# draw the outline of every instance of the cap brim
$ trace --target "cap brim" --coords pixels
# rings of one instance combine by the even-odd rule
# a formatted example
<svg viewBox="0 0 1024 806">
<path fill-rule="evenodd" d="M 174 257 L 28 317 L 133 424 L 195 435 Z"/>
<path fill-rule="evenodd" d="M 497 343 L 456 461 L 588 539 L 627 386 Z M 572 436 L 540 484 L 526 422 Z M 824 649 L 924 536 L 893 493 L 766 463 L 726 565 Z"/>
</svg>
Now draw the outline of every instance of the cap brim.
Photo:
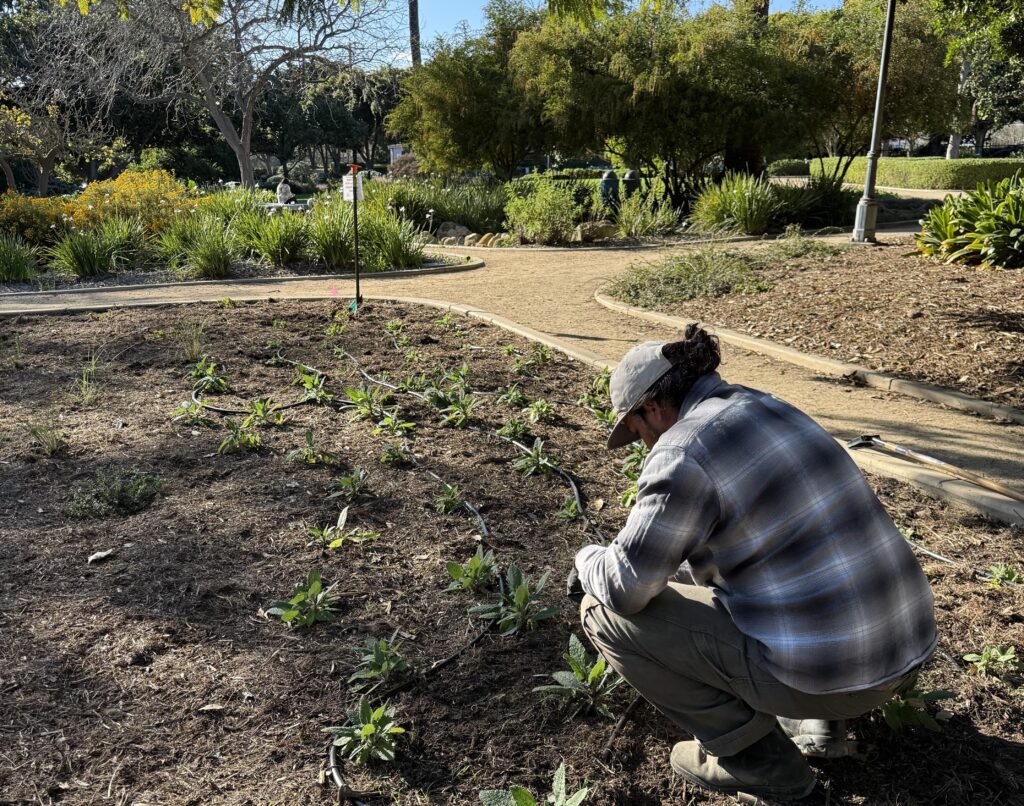
<svg viewBox="0 0 1024 806">
<path fill-rule="evenodd" d="M 607 444 L 607 449 L 614 449 L 622 447 L 631 443 L 639 439 L 631 430 L 626 427 L 625 420 L 629 412 L 620 415 L 608 439 Z"/>
</svg>

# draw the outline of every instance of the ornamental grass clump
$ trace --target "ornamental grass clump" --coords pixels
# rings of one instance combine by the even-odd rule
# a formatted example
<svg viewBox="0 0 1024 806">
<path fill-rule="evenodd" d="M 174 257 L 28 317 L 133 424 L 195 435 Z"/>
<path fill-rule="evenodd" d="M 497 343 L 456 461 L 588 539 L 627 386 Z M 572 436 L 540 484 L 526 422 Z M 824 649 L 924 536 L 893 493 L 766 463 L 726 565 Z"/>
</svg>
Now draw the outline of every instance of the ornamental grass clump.
<svg viewBox="0 0 1024 806">
<path fill-rule="evenodd" d="M 258 213 L 245 213 L 247 225 L 243 237 L 253 253 L 277 266 L 284 266 L 303 261 L 305 257 L 309 240 L 306 215 L 284 211 L 279 215 L 262 215 Z"/>
<path fill-rule="evenodd" d="M 643 308 L 653 308 L 681 303 L 700 297 L 716 297 L 731 293 L 756 293 L 768 290 L 771 286 L 756 274 L 749 256 L 712 247 L 706 247 L 686 253 L 667 257 L 653 263 L 634 264 L 618 279 L 608 287 L 608 293 L 621 301 Z"/>
<path fill-rule="evenodd" d="M 309 227 L 309 250 L 312 257 L 331 271 L 351 267 L 354 260 L 354 243 L 351 205 L 344 203 L 315 208 Z"/>
<path fill-rule="evenodd" d="M 233 261 L 236 257 L 236 248 L 234 239 L 231 233 L 218 218 L 211 216 L 195 216 L 195 224 L 190 234 L 192 239 L 185 252 L 181 264 L 187 276 L 196 279 L 222 279 L 230 276 Z"/>
<path fill-rule="evenodd" d="M 743 174 L 727 173 L 719 184 L 707 179 L 701 186 L 691 212 L 690 220 L 699 229 L 712 232 L 726 230 L 752 235 L 764 234 L 772 224 L 780 205 L 778 196 L 773 185 L 765 179 Z"/>
<path fill-rule="evenodd" d="M 368 206 L 359 220 L 359 230 L 361 247 L 360 260 L 367 271 L 377 272 L 397 268 L 417 268 L 423 265 L 423 241 L 415 224 L 391 211 Z"/>
<path fill-rule="evenodd" d="M 24 282 L 29 281 L 36 275 L 36 250 L 30 246 L 18 235 L 0 233 L 0 282 Z"/>
<path fill-rule="evenodd" d="M 59 272 L 74 275 L 80 278 L 93 278 L 116 272 L 123 261 L 123 256 L 118 252 L 116 243 L 100 231 L 78 230 L 67 235 L 48 251 L 50 265 Z"/>
<path fill-rule="evenodd" d="M 637 193 L 622 201 L 616 215 L 617 234 L 624 238 L 663 236 L 677 232 L 681 224 L 678 212 L 668 203 L 652 201 Z"/>
</svg>

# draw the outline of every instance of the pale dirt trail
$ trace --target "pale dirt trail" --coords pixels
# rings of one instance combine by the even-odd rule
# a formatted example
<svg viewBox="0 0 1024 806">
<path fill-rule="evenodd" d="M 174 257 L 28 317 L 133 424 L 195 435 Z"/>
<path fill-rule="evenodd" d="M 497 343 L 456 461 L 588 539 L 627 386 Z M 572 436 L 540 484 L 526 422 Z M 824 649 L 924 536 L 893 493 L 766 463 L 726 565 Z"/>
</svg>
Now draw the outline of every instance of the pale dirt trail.
<svg viewBox="0 0 1024 806">
<path fill-rule="evenodd" d="M 659 250 L 502 249 L 472 251 L 487 262 L 486 268 L 467 272 L 406 278 L 371 277 L 363 284 L 363 295 L 422 297 L 474 305 L 611 359 L 618 359 L 631 345 L 647 339 L 672 340 L 676 331 L 607 310 L 593 300 L 594 291 L 632 262 L 653 257 Z M 722 374 L 727 380 L 769 391 L 805 410 L 836 437 L 847 439 L 863 433 L 878 433 L 891 440 L 1009 484 L 1024 487 L 1024 426 L 1001 424 L 894 394 L 848 387 L 841 382 L 789 364 L 723 345 Z M 134 303 L 212 301 L 229 296 L 235 300 L 321 296 L 330 299 L 333 290 L 342 296 L 353 294 L 352 282 L 314 279 L 288 282 L 268 281 L 238 285 L 228 283 L 166 288 L 136 288 L 126 291 L 93 290 L 59 296 L 46 293 L 0 298 L 0 313 L 18 308 L 57 309 L 71 305 L 111 306 Z M 10 326 L 8 320 L 0 319 L 0 329 Z"/>
</svg>

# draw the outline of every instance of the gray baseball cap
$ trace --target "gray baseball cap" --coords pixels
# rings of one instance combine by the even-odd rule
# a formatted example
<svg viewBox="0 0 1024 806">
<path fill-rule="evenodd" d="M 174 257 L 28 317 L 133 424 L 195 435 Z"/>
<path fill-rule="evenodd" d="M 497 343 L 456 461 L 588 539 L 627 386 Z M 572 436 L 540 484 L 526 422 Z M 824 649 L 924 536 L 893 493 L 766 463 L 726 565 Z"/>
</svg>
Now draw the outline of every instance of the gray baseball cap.
<svg viewBox="0 0 1024 806">
<path fill-rule="evenodd" d="M 610 381 L 610 394 L 612 403 L 617 415 L 617 421 L 609 437 L 607 445 L 610 450 L 629 444 L 637 439 L 624 424 L 624 419 L 633 411 L 650 388 L 674 366 L 663 354 L 664 342 L 644 342 L 630 350 L 619 363 L 613 372 Z"/>
</svg>

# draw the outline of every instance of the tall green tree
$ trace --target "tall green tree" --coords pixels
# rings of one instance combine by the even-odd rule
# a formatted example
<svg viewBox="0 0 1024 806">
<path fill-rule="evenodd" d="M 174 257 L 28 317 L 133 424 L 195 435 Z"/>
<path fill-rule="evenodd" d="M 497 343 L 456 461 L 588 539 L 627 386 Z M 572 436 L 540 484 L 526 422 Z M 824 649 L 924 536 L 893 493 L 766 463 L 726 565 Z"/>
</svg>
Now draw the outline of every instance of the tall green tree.
<svg viewBox="0 0 1024 806">
<path fill-rule="evenodd" d="M 517 165 L 529 154 L 546 151 L 554 142 L 552 128 L 543 121 L 539 104 L 523 91 L 512 75 L 509 62 L 513 47 L 520 34 L 539 25 L 539 15 L 520 3 L 494 0 L 485 9 L 486 25 L 483 34 L 452 42 L 436 41 L 429 62 L 412 70 L 404 87 L 400 103 L 388 120 L 389 129 L 396 135 L 410 142 L 422 167 L 427 170 L 449 172 L 486 168 L 505 180 L 513 176 Z"/>
</svg>

